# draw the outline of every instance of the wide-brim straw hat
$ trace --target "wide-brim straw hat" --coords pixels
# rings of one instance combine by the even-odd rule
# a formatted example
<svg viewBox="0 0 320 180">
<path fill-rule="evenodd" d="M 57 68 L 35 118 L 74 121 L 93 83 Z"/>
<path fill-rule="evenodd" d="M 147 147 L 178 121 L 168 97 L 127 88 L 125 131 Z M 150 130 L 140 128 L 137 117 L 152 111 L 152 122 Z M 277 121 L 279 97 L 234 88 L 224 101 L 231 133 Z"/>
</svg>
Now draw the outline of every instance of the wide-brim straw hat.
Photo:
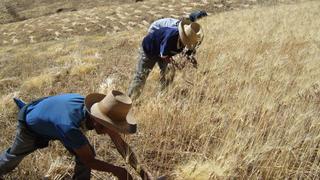
<svg viewBox="0 0 320 180">
<path fill-rule="evenodd" d="M 96 121 L 104 126 L 108 127 L 122 133 L 129 134 L 135 133 L 137 130 L 137 126 L 136 121 L 131 112 L 132 101 L 130 97 L 119 91 L 113 90 L 106 95 L 98 93 L 94 93 L 90 94 L 85 97 L 85 107 L 87 111 Z"/>
<path fill-rule="evenodd" d="M 182 42 L 186 47 L 188 49 L 193 49 L 199 44 L 200 44 L 204 37 L 202 29 L 200 25 L 201 24 L 199 24 L 195 22 L 191 22 L 191 21 L 184 18 L 184 19 L 181 20 L 178 26 L 179 34 L 180 38 Z"/>
</svg>

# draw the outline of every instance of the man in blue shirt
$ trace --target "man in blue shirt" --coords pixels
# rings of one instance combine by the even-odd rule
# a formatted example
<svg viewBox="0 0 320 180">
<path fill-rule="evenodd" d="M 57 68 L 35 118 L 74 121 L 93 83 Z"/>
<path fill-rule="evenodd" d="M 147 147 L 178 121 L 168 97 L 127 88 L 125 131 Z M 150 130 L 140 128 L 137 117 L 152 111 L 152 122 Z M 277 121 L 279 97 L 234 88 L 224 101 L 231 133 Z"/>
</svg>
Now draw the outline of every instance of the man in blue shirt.
<svg viewBox="0 0 320 180">
<path fill-rule="evenodd" d="M 131 175 L 124 168 L 115 166 L 96 158 L 94 150 L 86 137 L 83 133 L 84 130 L 94 130 L 99 134 L 110 134 L 119 132 L 129 134 L 135 133 L 137 128 L 135 119 L 130 114 L 130 110 L 132 102 L 129 97 L 118 91 L 113 91 L 106 95 L 96 93 L 90 94 L 85 97 L 78 94 L 64 94 L 42 98 L 27 105 L 20 102 L 16 104 L 21 106 L 18 116 L 19 123 L 16 137 L 11 147 L 0 155 L 0 177 L 5 174 L 11 171 L 21 162 L 23 158 L 37 149 L 47 147 L 50 140 L 59 140 L 64 146 L 68 150 L 76 157 L 76 162 L 73 179 L 90 179 L 91 169 L 113 173 L 118 179 L 132 179 Z"/>
<path fill-rule="evenodd" d="M 139 53 L 140 55 L 138 62 L 137 68 L 135 73 L 134 78 L 128 90 L 128 94 L 133 100 L 139 97 L 144 86 L 146 79 L 156 63 L 159 65 L 160 71 L 160 80 L 161 90 L 165 89 L 170 82 L 165 78 L 168 63 L 172 62 L 172 57 L 182 52 L 184 48 L 190 49 L 194 49 L 203 39 L 203 35 L 201 27 L 198 23 L 192 22 L 186 19 L 182 19 L 179 23 L 178 27 L 161 27 L 147 34 L 144 38 L 142 42 L 142 46 Z"/>
<path fill-rule="evenodd" d="M 184 17 L 183 17 L 179 19 L 171 18 L 162 18 L 153 22 L 150 26 L 148 30 L 148 33 L 151 33 L 163 27 L 178 27 L 179 24 L 182 19 L 184 19 Z M 192 49 L 184 49 L 182 53 L 181 54 L 183 58 L 192 63 L 195 68 L 197 68 L 197 62 L 195 58 L 196 52 L 196 48 Z M 207 16 L 208 15 L 206 11 L 202 10 L 198 10 L 191 12 L 187 19 L 188 20 L 192 21 L 190 22 L 195 22 L 200 19 Z"/>
</svg>

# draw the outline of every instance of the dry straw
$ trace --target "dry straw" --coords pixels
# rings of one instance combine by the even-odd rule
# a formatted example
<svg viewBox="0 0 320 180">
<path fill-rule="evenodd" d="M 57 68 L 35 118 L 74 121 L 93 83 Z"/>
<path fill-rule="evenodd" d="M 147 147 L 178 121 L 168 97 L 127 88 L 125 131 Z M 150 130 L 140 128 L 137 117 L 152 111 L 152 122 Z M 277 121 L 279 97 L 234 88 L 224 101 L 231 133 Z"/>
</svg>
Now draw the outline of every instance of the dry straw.
<svg viewBox="0 0 320 180">
<path fill-rule="evenodd" d="M 135 104 L 134 109 L 135 116 L 139 121 L 139 133 L 126 139 L 144 164 L 157 174 L 170 174 L 175 179 L 279 179 L 290 178 L 319 179 L 319 139 L 320 65 L 319 2 L 314 1 L 297 4 L 254 8 L 250 10 L 241 10 L 213 15 L 198 21 L 204 27 L 205 39 L 198 52 L 197 57 L 200 65 L 198 70 L 187 69 L 176 73 L 174 82 L 167 92 L 158 93 L 158 72 L 154 71 L 148 80 L 142 96 Z M 1 59 L 7 59 L 4 70 L 0 72 L 1 78 L 18 77 L 21 82 L 6 86 L 13 90 L 0 89 L 2 102 L 10 99 L 12 91 L 19 91 L 19 96 L 29 100 L 40 96 L 66 92 L 78 92 L 84 94 L 96 91 L 105 92 L 109 89 L 115 88 L 123 91 L 127 90 L 135 67 L 138 48 L 145 31 L 136 31 L 102 36 L 91 36 L 32 45 L 27 48 L 20 46 L 0 49 Z M 25 177 L 29 179 L 41 179 L 58 156 L 67 154 L 60 143 L 52 143 L 49 149 L 38 151 L 26 159 L 8 178 Z M 108 139 L 89 132 L 88 136 L 100 158 L 119 165 L 125 164 Z M 11 142 L 16 123 L 15 117 L 16 111 L 11 103 L 9 110 L 1 106 L 0 119 L 1 133 L 9 135 L 0 140 L 1 149 L 8 147 Z M 51 69 L 61 69 L 60 75 L 54 77 L 54 81 L 43 81 L 46 77 L 37 79 L 31 89 L 39 87 L 37 91 L 30 91 L 19 86 L 31 78 L 47 72 Z M 94 172 L 94 179 L 104 179 L 109 174 Z M 87 63 L 91 65 L 87 70 L 76 69 L 78 65 L 82 66 Z M 60 168 L 57 175 L 69 172 L 68 168 Z M 96 61 L 85 61 L 86 57 L 97 58 Z M 21 62 L 19 71 L 12 71 L 17 65 Z M 41 49 L 42 56 L 33 54 Z M 69 74 L 73 66 L 75 74 Z M 32 71 L 28 63 L 33 65 Z"/>
</svg>

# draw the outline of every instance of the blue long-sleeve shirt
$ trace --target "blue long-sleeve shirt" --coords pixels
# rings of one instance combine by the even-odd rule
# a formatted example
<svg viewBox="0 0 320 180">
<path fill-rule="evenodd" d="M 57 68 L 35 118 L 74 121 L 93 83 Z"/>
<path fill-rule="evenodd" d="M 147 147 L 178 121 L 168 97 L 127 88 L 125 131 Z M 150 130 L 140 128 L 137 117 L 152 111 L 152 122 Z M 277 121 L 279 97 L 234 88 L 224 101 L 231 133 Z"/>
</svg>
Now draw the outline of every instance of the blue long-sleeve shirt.
<svg viewBox="0 0 320 180">
<path fill-rule="evenodd" d="M 183 47 L 178 47 L 179 32 L 177 27 L 163 27 L 161 28 L 150 33 L 143 39 L 142 45 L 143 49 L 146 54 L 147 55 L 153 57 L 158 57 L 173 56 L 183 51 Z"/>
<path fill-rule="evenodd" d="M 84 97 L 78 94 L 60 94 L 62 95 L 51 96 L 43 99 L 32 104 L 28 106 L 26 113 L 26 121 L 28 128 L 29 128 L 45 140 L 60 140 L 63 144 L 63 145 L 69 149 L 76 149 L 84 145 L 89 143 L 87 139 L 84 134 L 80 130 L 80 126 L 81 122 L 85 120 Z"/>
</svg>

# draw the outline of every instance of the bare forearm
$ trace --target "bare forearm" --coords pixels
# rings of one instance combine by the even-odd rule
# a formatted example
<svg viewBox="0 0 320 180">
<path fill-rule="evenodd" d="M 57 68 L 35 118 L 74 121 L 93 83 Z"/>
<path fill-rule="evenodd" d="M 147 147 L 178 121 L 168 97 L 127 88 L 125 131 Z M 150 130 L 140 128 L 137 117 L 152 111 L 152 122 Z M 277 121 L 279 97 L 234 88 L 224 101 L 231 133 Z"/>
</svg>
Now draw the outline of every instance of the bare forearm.
<svg viewBox="0 0 320 180">
<path fill-rule="evenodd" d="M 79 148 L 74 150 L 77 156 L 82 162 L 84 164 L 89 168 L 92 169 L 100 171 L 109 172 L 111 173 L 120 179 L 127 179 L 131 180 L 132 178 L 132 176 L 128 173 L 126 169 L 121 167 L 115 166 L 106 162 L 96 159 L 92 150 L 88 144 L 84 145 Z"/>
<path fill-rule="evenodd" d="M 97 159 L 92 160 L 91 162 L 87 163 L 87 166 L 91 168 L 92 169 L 100 171 L 109 172 L 113 173 L 114 172 L 116 171 L 118 167 L 105 162 Z"/>
<path fill-rule="evenodd" d="M 126 169 L 121 167 L 115 166 L 112 165 L 103 161 L 96 159 L 95 159 L 90 162 L 86 164 L 92 169 L 100 171 L 109 172 L 111 173 L 119 179 L 121 180 L 125 179 L 127 180 L 131 180 L 133 179 L 131 175 L 128 173 Z"/>
</svg>

